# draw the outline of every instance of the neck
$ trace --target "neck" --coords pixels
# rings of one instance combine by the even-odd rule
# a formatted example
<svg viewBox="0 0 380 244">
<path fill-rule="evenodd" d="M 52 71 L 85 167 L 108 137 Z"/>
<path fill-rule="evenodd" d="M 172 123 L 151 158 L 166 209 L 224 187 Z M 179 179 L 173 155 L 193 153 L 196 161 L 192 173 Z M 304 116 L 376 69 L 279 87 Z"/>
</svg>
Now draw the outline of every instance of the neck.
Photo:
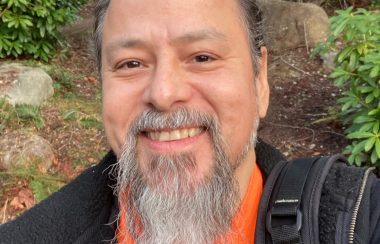
<svg viewBox="0 0 380 244">
<path fill-rule="evenodd" d="M 238 182 L 240 195 L 240 202 L 242 201 L 244 197 L 248 187 L 249 181 L 251 177 L 251 175 L 256 164 L 256 157 L 255 150 L 251 149 L 247 154 L 245 158 L 238 167 L 235 172 L 235 176 Z"/>
</svg>

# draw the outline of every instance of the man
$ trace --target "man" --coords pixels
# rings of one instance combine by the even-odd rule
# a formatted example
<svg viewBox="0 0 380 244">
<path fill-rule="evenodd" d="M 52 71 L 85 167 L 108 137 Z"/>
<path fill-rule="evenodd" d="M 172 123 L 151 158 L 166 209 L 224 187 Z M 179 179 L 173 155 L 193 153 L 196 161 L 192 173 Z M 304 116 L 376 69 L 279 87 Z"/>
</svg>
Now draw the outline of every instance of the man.
<svg viewBox="0 0 380 244">
<path fill-rule="evenodd" d="M 14 221 L 0 227 L 0 243 L 100 243 L 104 242 L 125 243 L 254 243 L 256 223 L 263 183 L 273 165 L 283 159 L 280 153 L 262 141 L 256 142 L 256 135 L 259 119 L 264 117 L 268 106 L 269 92 L 267 78 L 267 51 L 262 45 L 261 17 L 255 2 L 251 0 L 111 0 L 100 0 L 96 11 L 95 44 L 98 68 L 101 76 L 103 93 L 103 116 L 107 137 L 113 151 L 106 156 L 100 164 L 86 171 L 73 182 Z M 369 218 L 369 201 L 360 210 L 360 226 L 368 224 L 368 231 L 358 231 L 355 241 L 376 241 L 379 237 L 374 229 L 380 212 L 373 209 L 373 217 Z M 365 187 L 375 192 L 379 188 Z"/>
</svg>

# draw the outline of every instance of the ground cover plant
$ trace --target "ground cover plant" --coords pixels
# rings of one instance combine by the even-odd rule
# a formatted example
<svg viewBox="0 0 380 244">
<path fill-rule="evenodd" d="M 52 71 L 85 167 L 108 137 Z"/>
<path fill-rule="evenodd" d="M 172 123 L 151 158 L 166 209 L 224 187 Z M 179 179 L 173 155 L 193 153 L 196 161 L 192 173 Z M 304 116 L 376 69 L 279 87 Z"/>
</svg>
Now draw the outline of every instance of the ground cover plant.
<svg viewBox="0 0 380 244">
<path fill-rule="evenodd" d="M 350 163 L 354 163 L 359 166 L 364 162 L 375 166 L 380 167 L 380 10 L 354 9 L 351 7 L 344 10 L 337 11 L 337 15 L 330 18 L 330 23 L 332 34 L 326 43 L 320 46 L 318 51 L 339 50 L 335 60 L 336 66 L 331 75 L 331 77 L 336 85 L 344 90 L 337 102 L 340 108 L 340 112 L 337 115 L 347 127 L 345 131 L 347 138 L 351 140 L 351 144 L 345 148 L 344 153 L 349 155 L 348 159 Z"/>
</svg>

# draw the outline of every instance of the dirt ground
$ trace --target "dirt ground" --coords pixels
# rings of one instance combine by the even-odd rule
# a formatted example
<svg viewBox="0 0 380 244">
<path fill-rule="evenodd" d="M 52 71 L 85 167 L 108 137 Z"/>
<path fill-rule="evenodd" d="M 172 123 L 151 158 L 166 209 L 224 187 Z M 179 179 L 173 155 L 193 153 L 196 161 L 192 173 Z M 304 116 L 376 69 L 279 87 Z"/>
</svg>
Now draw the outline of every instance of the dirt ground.
<svg viewBox="0 0 380 244">
<path fill-rule="evenodd" d="M 270 107 L 266 118 L 261 123 L 258 135 L 268 142 L 274 145 L 289 158 L 318 155 L 328 155 L 342 152 L 343 147 L 348 143 L 343 136 L 343 127 L 334 117 L 334 111 L 336 111 L 335 103 L 340 91 L 335 87 L 322 66 L 322 61 L 318 58 L 311 58 L 307 52 L 306 48 L 299 48 L 294 50 L 290 50 L 281 54 L 271 54 L 269 62 L 269 79 L 271 91 Z"/>
<path fill-rule="evenodd" d="M 327 73 L 323 70 L 321 61 L 317 58 L 310 58 L 306 46 L 292 50 L 288 50 L 278 54 L 270 53 L 268 69 L 270 86 L 271 90 L 270 107 L 266 118 L 261 121 L 258 135 L 267 142 L 275 146 L 289 158 L 318 155 L 327 155 L 341 152 L 347 142 L 344 138 L 342 125 L 333 118 L 334 104 L 340 92 L 327 77 Z M 38 132 L 52 144 L 57 156 L 56 171 L 65 171 L 68 181 L 84 170 L 85 166 L 74 167 L 69 154 L 74 151 L 77 155 L 82 155 L 87 165 L 95 164 L 99 159 L 109 148 L 102 128 L 90 130 L 57 130 L 64 126 L 61 121 L 57 119 L 55 106 L 45 108 L 45 127 Z M 95 66 L 89 50 L 89 43 L 87 39 L 74 37 L 70 41 L 70 48 L 66 59 L 56 59 L 52 62 L 74 73 L 83 74 L 83 78 L 75 81 L 78 93 L 82 96 L 91 99 L 99 94 L 100 83 L 96 78 Z M 11 200 L 18 196 L 30 195 L 28 188 L 28 182 L 23 179 L 12 183 L 2 182 L 3 191 L 0 195 L 0 223 L 4 222 L 26 208 L 18 209 L 10 206 Z M 83 15 L 88 15 L 91 11 L 91 5 L 83 10 Z M 95 155 L 88 152 L 100 152 Z M 28 204 L 33 206 L 33 202 Z"/>
</svg>

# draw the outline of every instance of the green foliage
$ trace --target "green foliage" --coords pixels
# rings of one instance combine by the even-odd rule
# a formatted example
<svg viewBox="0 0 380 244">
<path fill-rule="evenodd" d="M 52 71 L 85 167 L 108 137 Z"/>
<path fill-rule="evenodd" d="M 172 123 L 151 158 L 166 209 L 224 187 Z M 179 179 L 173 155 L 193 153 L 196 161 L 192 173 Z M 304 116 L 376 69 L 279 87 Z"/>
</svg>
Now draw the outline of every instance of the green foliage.
<svg viewBox="0 0 380 244">
<path fill-rule="evenodd" d="M 64 120 L 69 121 L 73 121 L 77 123 L 81 128 L 85 129 L 89 129 L 93 128 L 98 129 L 102 128 L 102 124 L 101 120 L 98 115 L 94 114 L 92 115 L 88 115 L 82 112 L 81 112 L 74 108 L 67 109 L 69 110 L 64 111 L 62 115 Z"/>
<path fill-rule="evenodd" d="M 16 114 L 20 121 L 25 122 L 30 121 L 39 129 L 44 127 L 44 121 L 41 115 L 39 107 L 37 107 L 29 105 L 16 105 L 15 110 Z"/>
<path fill-rule="evenodd" d="M 77 94 L 77 89 L 75 85 L 75 80 L 83 78 L 80 75 L 74 74 L 66 70 L 61 68 L 54 65 L 55 66 L 51 66 L 47 67 L 47 71 L 48 73 L 54 81 L 53 85 L 55 90 L 55 94 L 61 96 L 66 99 L 74 99 L 77 97 L 76 92 Z"/>
<path fill-rule="evenodd" d="M 28 167 L 14 167 L 4 172 L 0 172 L 0 176 L 9 176 L 13 178 L 16 177 L 20 179 L 24 179 L 29 182 L 29 186 L 32 191 L 35 198 L 38 203 L 59 189 L 63 184 L 67 183 L 65 178 L 60 177 L 40 170 L 38 166 L 41 162 L 38 160 L 33 160 Z"/>
<path fill-rule="evenodd" d="M 11 119 L 12 117 L 13 111 L 12 107 L 9 103 L 8 104 L 4 98 L 0 98 L 0 135 L 3 130 L 4 130 Z"/>
<path fill-rule="evenodd" d="M 78 117 L 77 116 L 78 111 L 76 109 L 70 108 L 72 109 L 69 109 L 65 111 L 64 111 L 63 115 L 63 119 L 66 120 L 74 120 Z"/>
<path fill-rule="evenodd" d="M 96 129 L 102 128 L 102 124 L 101 120 L 96 117 L 98 116 L 83 116 L 79 121 L 80 126 L 85 129 L 94 128 L 98 128 Z"/>
<path fill-rule="evenodd" d="M 348 159 L 351 164 L 361 165 L 364 162 L 369 162 L 373 165 L 380 166 L 380 12 L 361 9 L 353 11 L 352 7 L 347 9 L 336 11 L 338 15 L 330 18 L 330 23 L 332 34 L 325 44 L 320 45 L 316 50 L 320 53 L 329 50 L 339 50 L 338 54 L 335 61 L 336 67 L 331 74 L 330 77 L 334 79 L 335 84 L 343 90 L 341 96 L 338 100 L 338 104 L 341 109 L 339 116 L 345 125 L 347 125 L 346 136 L 353 142 L 343 152 L 350 155 Z"/>
<path fill-rule="evenodd" d="M 44 120 L 41 114 L 40 108 L 35 106 L 27 105 L 17 105 L 14 107 L 10 104 L 3 98 L 0 98 L 0 133 L 11 123 L 16 122 L 23 125 L 33 124 L 36 128 L 40 129 L 44 127 Z"/>
<path fill-rule="evenodd" d="M 0 59 L 8 56 L 17 57 L 21 55 L 30 55 L 37 59 L 41 59 L 47 62 L 56 52 L 55 48 L 57 44 L 63 45 L 59 35 L 58 28 L 63 25 L 76 19 L 76 15 L 80 6 L 88 0 L 67 1 L 65 0 L 0 0 Z"/>
<path fill-rule="evenodd" d="M 56 191 L 60 188 L 60 184 L 61 184 L 60 180 L 57 178 L 56 180 L 53 178 L 39 177 L 39 175 L 35 176 L 30 180 L 29 185 L 32 191 L 37 202 L 39 202 L 43 200 Z"/>
</svg>

